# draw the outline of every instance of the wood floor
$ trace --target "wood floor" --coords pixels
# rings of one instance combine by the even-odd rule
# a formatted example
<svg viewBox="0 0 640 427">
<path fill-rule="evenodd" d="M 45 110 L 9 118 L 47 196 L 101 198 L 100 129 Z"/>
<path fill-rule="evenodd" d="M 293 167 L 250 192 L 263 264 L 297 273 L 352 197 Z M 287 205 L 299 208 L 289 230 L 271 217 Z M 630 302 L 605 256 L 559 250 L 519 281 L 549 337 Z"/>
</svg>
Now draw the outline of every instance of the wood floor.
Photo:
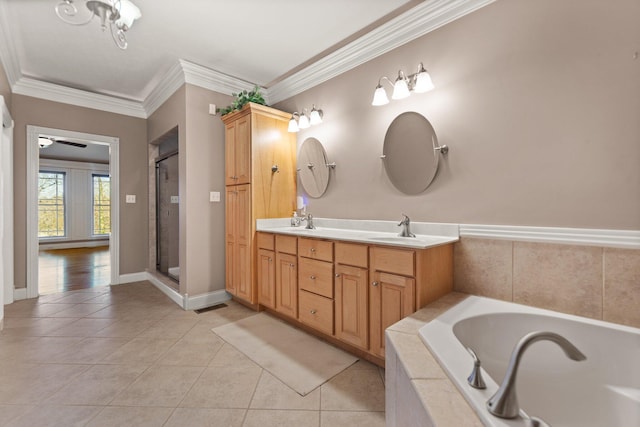
<svg viewBox="0 0 640 427">
<path fill-rule="evenodd" d="M 43 250 L 39 251 L 39 294 L 45 294 L 55 292 L 92 288 L 109 285 L 110 279 L 110 258 L 108 245 L 94 248 L 84 248 Z"/>
</svg>

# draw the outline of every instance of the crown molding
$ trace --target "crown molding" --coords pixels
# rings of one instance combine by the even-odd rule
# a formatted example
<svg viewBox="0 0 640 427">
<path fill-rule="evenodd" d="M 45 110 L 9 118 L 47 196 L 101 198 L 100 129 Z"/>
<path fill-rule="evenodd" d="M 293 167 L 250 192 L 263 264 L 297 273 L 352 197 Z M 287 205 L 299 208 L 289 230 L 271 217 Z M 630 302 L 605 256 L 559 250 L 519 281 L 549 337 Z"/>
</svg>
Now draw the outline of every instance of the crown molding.
<svg viewBox="0 0 640 427">
<path fill-rule="evenodd" d="M 147 114 L 140 102 L 125 100 L 116 97 L 94 93 L 90 92 L 41 81 L 25 77 L 21 77 L 12 86 L 12 93 L 27 96 L 89 108 L 120 114 L 141 118 L 147 118 Z"/>
<path fill-rule="evenodd" d="M 179 60 L 185 77 L 185 82 L 197 86 L 220 93 L 228 95 L 246 90 L 250 90 L 255 84 L 234 77 L 181 59 Z"/>
<path fill-rule="evenodd" d="M 496 0 L 440 0 L 438 1 L 424 2 L 331 54 L 269 88 L 268 93 L 270 102 L 276 103 L 296 95 L 409 42 L 495 1 Z"/>
<path fill-rule="evenodd" d="M 148 118 L 150 116 L 172 96 L 181 86 L 185 84 L 185 79 L 181 64 L 179 63 L 175 63 L 156 86 L 151 91 L 145 99 L 143 103 L 143 107 Z"/>
<path fill-rule="evenodd" d="M 18 56 L 13 42 L 9 42 L 12 38 L 9 32 L 9 26 L 7 20 L 8 14 L 6 9 L 5 2 L 0 1 L 0 62 L 4 69 L 10 86 L 12 87 L 21 75 Z"/>
<path fill-rule="evenodd" d="M 571 228 L 517 226 L 494 225 L 460 224 L 459 231 L 461 237 L 466 237 L 518 241 L 544 243 L 565 244 L 634 249 L 640 249 L 640 231 L 630 230 L 589 229 Z"/>
</svg>

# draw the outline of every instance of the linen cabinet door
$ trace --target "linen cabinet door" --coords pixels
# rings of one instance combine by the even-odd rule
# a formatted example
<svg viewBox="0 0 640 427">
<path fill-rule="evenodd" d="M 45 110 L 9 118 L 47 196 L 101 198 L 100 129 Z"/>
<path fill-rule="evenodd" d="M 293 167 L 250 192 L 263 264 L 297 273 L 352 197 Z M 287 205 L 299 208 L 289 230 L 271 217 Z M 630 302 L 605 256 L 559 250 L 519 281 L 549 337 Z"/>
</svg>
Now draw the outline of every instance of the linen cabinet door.
<svg viewBox="0 0 640 427">
<path fill-rule="evenodd" d="M 369 305 L 370 309 L 370 351 L 375 354 L 381 357 L 385 357 L 385 340 L 384 331 L 391 325 L 397 322 L 403 318 L 415 312 L 415 279 L 403 276 L 378 271 L 374 271 L 371 284 Z"/>
<path fill-rule="evenodd" d="M 348 266 L 336 264 L 335 285 L 335 333 L 336 337 L 355 346 L 367 350 L 369 342 L 369 317 L 368 313 L 369 309 L 368 304 L 369 299 L 368 292 L 368 269 Z"/>
<path fill-rule="evenodd" d="M 298 289 L 297 266 L 297 256 L 278 252 L 276 255 L 276 311 L 297 319 L 298 311 Z"/>
<path fill-rule="evenodd" d="M 252 257 L 252 235 L 251 212 L 251 189 L 249 184 L 235 186 L 236 193 L 237 205 L 235 220 L 237 229 L 236 236 L 236 243 L 235 278 L 237 296 L 253 304 L 254 304 L 256 299 L 253 284 Z"/>
<path fill-rule="evenodd" d="M 274 309 L 276 308 L 275 272 L 275 252 L 270 250 L 260 249 L 258 251 L 258 269 L 257 273 L 258 291 L 258 302 L 262 305 Z"/>
<path fill-rule="evenodd" d="M 235 187 L 227 187 L 225 194 L 225 211 L 226 215 L 225 224 L 225 290 L 233 295 L 236 295 L 236 273 L 237 245 L 237 227 L 236 223 L 237 201 L 237 192 Z"/>
</svg>

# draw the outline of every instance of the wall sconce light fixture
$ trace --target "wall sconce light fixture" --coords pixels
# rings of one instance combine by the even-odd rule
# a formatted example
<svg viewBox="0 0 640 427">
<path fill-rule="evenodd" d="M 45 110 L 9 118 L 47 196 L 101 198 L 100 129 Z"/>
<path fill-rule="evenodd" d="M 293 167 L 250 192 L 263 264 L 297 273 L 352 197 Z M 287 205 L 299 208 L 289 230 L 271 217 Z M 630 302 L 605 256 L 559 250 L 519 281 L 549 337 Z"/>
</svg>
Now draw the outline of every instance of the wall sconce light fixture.
<svg viewBox="0 0 640 427">
<path fill-rule="evenodd" d="M 314 104 L 309 115 L 307 115 L 307 110 L 303 108 L 302 113 L 294 112 L 289 122 L 288 131 L 293 133 L 297 132 L 301 129 L 305 129 L 311 127 L 309 126 L 316 125 L 322 123 L 323 114 L 323 110 L 316 108 L 315 104 Z"/>
<path fill-rule="evenodd" d="M 382 81 L 385 80 L 393 86 L 392 100 L 401 99 L 409 97 L 411 92 L 422 93 L 432 90 L 434 86 L 429 74 L 421 62 L 418 67 L 418 71 L 407 76 L 402 70 L 399 70 L 397 79 L 393 83 L 388 77 L 384 76 L 380 78 L 376 87 L 372 103 L 373 106 L 378 106 L 390 103 L 386 92 L 382 85 Z"/>
</svg>

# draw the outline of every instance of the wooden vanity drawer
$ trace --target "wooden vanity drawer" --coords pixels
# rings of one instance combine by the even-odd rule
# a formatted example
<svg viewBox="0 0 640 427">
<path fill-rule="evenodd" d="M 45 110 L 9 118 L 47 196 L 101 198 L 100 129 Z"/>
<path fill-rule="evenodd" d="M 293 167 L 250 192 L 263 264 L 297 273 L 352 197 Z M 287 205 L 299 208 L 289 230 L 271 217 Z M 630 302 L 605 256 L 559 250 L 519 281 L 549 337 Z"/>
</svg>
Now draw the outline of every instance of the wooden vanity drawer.
<svg viewBox="0 0 640 427">
<path fill-rule="evenodd" d="M 335 242 L 335 262 L 339 264 L 348 265 L 366 268 L 368 267 L 368 246 L 364 245 L 340 242 Z"/>
<path fill-rule="evenodd" d="M 298 249 L 300 256 L 315 259 L 331 262 L 333 262 L 333 242 L 314 239 L 302 238 L 298 238 Z"/>
<path fill-rule="evenodd" d="M 334 317 L 334 311 L 333 300 L 302 290 L 299 294 L 299 321 L 327 334 L 333 335 L 334 325 L 333 321 Z"/>
<path fill-rule="evenodd" d="M 257 235 L 257 247 L 261 249 L 274 250 L 275 247 L 274 236 L 273 234 L 258 232 Z"/>
<path fill-rule="evenodd" d="M 328 262 L 300 257 L 299 260 L 299 279 L 298 277 L 299 288 L 311 292 L 330 298 L 333 298 L 333 264 Z"/>
<path fill-rule="evenodd" d="M 386 247 L 372 246 L 370 249 L 370 255 L 371 265 L 374 270 L 398 274 L 406 276 L 415 276 L 415 251 L 407 250 L 394 249 Z"/>
<path fill-rule="evenodd" d="M 276 235 L 275 238 L 276 251 L 290 254 L 295 255 L 297 254 L 297 237 L 294 236 Z"/>
</svg>

